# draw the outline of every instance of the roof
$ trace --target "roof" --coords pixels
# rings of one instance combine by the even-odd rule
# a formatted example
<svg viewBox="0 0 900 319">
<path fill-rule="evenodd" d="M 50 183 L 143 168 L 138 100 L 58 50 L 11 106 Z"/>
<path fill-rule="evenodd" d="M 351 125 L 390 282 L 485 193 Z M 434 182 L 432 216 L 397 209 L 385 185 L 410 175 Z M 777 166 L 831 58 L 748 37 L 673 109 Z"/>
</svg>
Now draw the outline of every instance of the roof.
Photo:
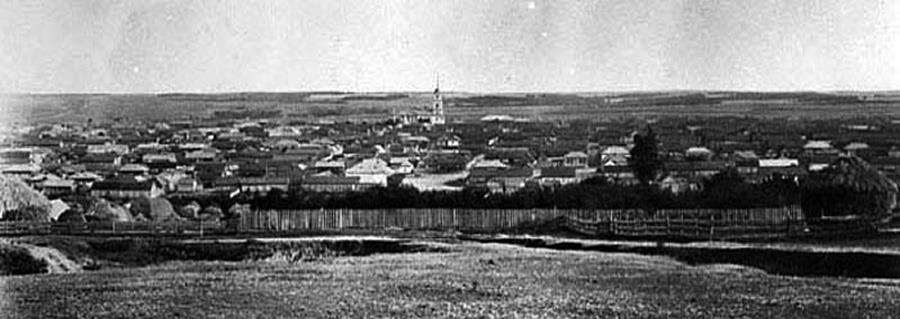
<svg viewBox="0 0 900 319">
<path fill-rule="evenodd" d="M 746 150 L 742 151 L 735 151 L 734 154 L 735 157 L 741 159 L 745 160 L 758 159 L 758 156 L 754 151 L 750 150 Z"/>
<path fill-rule="evenodd" d="M 506 168 L 509 166 L 498 160 L 483 160 L 476 162 L 473 166 L 473 168 Z"/>
<path fill-rule="evenodd" d="M 345 166 L 345 162 L 343 161 L 339 161 L 332 160 L 328 161 L 317 161 L 314 165 L 314 167 L 319 168 L 344 168 Z"/>
<path fill-rule="evenodd" d="M 74 181 L 66 179 L 62 179 L 57 177 L 58 178 L 49 178 L 41 183 L 42 187 L 49 188 L 74 188 L 75 186 Z"/>
<path fill-rule="evenodd" d="M 273 177 L 255 177 L 239 178 L 238 183 L 242 185 L 271 185 L 275 184 L 280 185 L 285 185 L 290 182 L 289 178 L 285 177 Z"/>
<path fill-rule="evenodd" d="M 805 144 L 803 148 L 806 149 L 828 149 L 832 148 L 831 142 L 827 141 L 818 141 L 812 140 L 814 141 L 809 141 Z"/>
<path fill-rule="evenodd" d="M 142 161 L 145 162 L 176 162 L 176 158 L 175 154 L 171 153 L 164 153 L 162 154 L 146 154 L 142 157 Z"/>
<path fill-rule="evenodd" d="M 687 153 L 710 153 L 711 155 L 712 151 L 711 150 L 705 147 L 690 147 L 684 152 Z"/>
<path fill-rule="evenodd" d="M 126 164 L 119 169 L 120 172 L 144 172 L 149 171 L 149 169 L 146 165 L 140 164 Z"/>
<path fill-rule="evenodd" d="M 585 153 L 580 151 L 573 151 L 566 154 L 565 153 L 565 157 L 573 157 L 586 158 L 590 157 Z"/>
<path fill-rule="evenodd" d="M 359 184 L 361 178 L 357 176 L 318 176 L 314 175 L 312 176 L 308 176 L 301 181 L 302 185 L 348 185 Z"/>
<path fill-rule="evenodd" d="M 393 171 L 388 165 L 385 161 L 377 158 L 368 158 L 353 166 L 347 169 L 347 174 L 386 174 L 388 175 L 393 174 Z"/>
<path fill-rule="evenodd" d="M 799 166 L 799 159 L 783 158 L 777 159 L 759 159 L 759 168 L 769 168 L 784 167 Z"/>
<path fill-rule="evenodd" d="M 555 167 L 553 168 L 547 168 L 541 169 L 540 178 L 572 178 L 576 177 L 576 167 Z"/>
<path fill-rule="evenodd" d="M 844 147 L 844 150 L 853 150 L 868 149 L 869 145 L 865 143 L 859 142 L 853 142 L 851 143 L 850 143 Z"/>
<path fill-rule="evenodd" d="M 604 149 L 601 153 L 601 154 L 606 155 L 626 155 L 630 154 L 629 150 L 626 148 L 622 146 L 609 146 Z"/>
<path fill-rule="evenodd" d="M 153 180 L 140 181 L 132 177 L 117 177 L 110 179 L 96 182 L 91 186 L 92 190 L 150 190 L 153 185 Z"/>
<path fill-rule="evenodd" d="M 474 170 L 469 173 L 469 177 L 476 177 L 499 178 L 526 178 L 534 176 L 534 171 L 530 168 L 512 168 L 514 169 L 496 170 Z"/>
</svg>

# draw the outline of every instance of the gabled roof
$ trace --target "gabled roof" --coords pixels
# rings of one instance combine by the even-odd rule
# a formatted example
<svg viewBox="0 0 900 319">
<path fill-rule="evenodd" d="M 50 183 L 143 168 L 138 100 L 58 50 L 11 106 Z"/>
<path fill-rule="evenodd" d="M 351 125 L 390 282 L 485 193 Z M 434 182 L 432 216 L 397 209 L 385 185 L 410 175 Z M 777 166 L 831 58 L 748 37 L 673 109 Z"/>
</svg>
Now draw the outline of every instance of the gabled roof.
<svg viewBox="0 0 900 319">
<path fill-rule="evenodd" d="M 580 151 L 571 151 L 573 152 L 569 152 L 563 157 L 567 157 L 571 158 L 573 157 L 582 158 L 586 158 L 590 157 L 585 153 Z"/>
<path fill-rule="evenodd" d="M 390 175 L 394 173 L 393 171 L 385 161 L 377 158 L 368 158 L 355 165 L 347 169 L 346 173 L 348 174 L 383 174 Z"/>
</svg>

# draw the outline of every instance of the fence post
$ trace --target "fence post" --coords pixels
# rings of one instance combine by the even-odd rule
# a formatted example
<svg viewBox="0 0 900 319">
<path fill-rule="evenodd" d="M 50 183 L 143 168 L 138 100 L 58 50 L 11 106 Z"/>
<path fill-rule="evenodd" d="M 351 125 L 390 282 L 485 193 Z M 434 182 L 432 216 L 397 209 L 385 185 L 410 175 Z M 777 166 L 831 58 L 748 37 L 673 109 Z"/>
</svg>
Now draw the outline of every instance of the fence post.
<svg viewBox="0 0 900 319">
<path fill-rule="evenodd" d="M 610 209 L 609 211 L 608 209 L 609 230 L 610 235 L 615 235 L 616 233 L 615 224 L 614 211 Z"/>
<path fill-rule="evenodd" d="M 712 241 L 714 237 L 715 219 L 715 214 L 714 212 L 710 212 L 710 216 L 709 221 L 710 225 L 709 234 L 709 241 Z"/>
</svg>

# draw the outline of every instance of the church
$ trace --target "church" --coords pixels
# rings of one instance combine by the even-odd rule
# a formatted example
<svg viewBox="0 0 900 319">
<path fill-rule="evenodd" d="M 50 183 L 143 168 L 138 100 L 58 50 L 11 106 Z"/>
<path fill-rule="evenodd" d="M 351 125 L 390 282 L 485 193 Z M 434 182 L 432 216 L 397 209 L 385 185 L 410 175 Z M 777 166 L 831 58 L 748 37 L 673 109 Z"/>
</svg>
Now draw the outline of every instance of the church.
<svg viewBox="0 0 900 319">
<path fill-rule="evenodd" d="M 444 113 L 444 108 L 443 99 L 440 90 L 440 82 L 438 77 L 436 85 L 433 95 L 431 109 L 423 110 L 416 110 L 393 115 L 393 119 L 395 123 L 399 123 L 405 125 L 415 124 L 428 125 L 444 125 L 446 121 Z"/>
</svg>

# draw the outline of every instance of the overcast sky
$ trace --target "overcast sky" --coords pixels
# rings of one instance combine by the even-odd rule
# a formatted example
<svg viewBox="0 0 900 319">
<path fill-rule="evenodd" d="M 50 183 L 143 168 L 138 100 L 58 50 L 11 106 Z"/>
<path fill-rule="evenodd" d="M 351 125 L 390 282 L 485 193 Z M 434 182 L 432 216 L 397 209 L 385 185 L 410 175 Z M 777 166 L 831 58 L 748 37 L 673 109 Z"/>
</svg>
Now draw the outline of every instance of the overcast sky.
<svg viewBox="0 0 900 319">
<path fill-rule="evenodd" d="M 446 90 L 482 92 L 511 91 L 591 91 L 709 89 L 770 90 L 875 90 L 900 89 L 900 0 L 767 1 L 763 0 L 705 1 L 650 0 L 550 1 L 423 0 L 295 1 L 194 1 L 0 0 L 0 92 L 170 92 L 346 90 L 359 91 L 425 91 L 433 86 L 435 74 L 439 72 Z"/>
</svg>

